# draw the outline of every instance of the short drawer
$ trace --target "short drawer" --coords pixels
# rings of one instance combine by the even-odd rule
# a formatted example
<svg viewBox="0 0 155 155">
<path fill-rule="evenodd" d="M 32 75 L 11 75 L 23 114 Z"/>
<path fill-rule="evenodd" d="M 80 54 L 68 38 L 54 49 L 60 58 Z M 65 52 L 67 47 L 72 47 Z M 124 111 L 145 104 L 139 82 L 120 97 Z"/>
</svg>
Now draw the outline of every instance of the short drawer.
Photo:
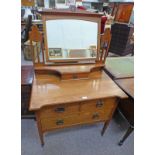
<svg viewBox="0 0 155 155">
<path fill-rule="evenodd" d="M 108 120 L 109 118 L 110 113 L 108 112 L 109 113 L 103 112 L 94 112 L 90 113 L 83 113 L 71 115 L 68 117 L 63 117 L 51 118 L 53 117 L 47 118 L 41 118 L 40 120 L 43 132 L 44 131 L 46 131 L 55 129 L 59 128 L 68 127 L 75 125 L 91 123 L 95 122 L 104 121 Z"/>
<path fill-rule="evenodd" d="M 92 123 L 98 121 L 103 121 L 108 120 L 109 116 L 110 113 L 100 112 L 97 111 L 95 112 L 84 114 L 83 113 L 80 117 L 80 122 L 83 123 Z"/>
<path fill-rule="evenodd" d="M 67 104 L 69 105 L 64 104 L 62 105 L 50 106 L 42 108 L 39 112 L 39 116 L 42 118 L 55 118 L 55 117 L 57 118 L 67 116 L 74 113 L 78 113 L 79 111 L 79 105 L 78 103 L 74 103 L 72 104 Z"/>
<path fill-rule="evenodd" d="M 51 130 L 53 129 L 60 128 L 64 127 L 71 126 L 78 123 L 79 121 L 80 123 L 80 117 L 77 115 L 73 115 L 69 117 L 55 118 L 56 119 L 48 118 L 42 118 L 41 121 L 42 130 L 45 131 Z"/>
<path fill-rule="evenodd" d="M 91 101 L 81 102 L 81 108 L 80 108 L 81 110 L 79 111 L 83 112 L 87 112 L 98 111 L 107 112 L 112 109 L 115 105 L 116 103 L 116 99 L 114 98 L 109 98 L 107 99 L 102 99 Z"/>
</svg>

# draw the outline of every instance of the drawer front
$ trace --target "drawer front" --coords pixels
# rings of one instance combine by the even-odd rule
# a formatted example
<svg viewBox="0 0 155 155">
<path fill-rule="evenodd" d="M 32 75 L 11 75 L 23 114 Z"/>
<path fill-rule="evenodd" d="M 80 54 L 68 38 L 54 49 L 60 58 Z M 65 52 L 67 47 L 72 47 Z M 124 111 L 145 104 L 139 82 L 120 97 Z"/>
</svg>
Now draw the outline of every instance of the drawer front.
<svg viewBox="0 0 155 155">
<path fill-rule="evenodd" d="M 71 126 L 78 123 L 79 121 L 80 123 L 80 119 L 79 115 L 73 115 L 69 117 L 55 118 L 56 119 L 48 118 L 42 118 L 41 121 L 42 130 L 45 131 L 54 129 L 59 128 L 70 126 Z"/>
<path fill-rule="evenodd" d="M 84 114 L 83 113 L 80 117 L 80 122 L 83 123 L 92 123 L 98 121 L 103 121 L 108 120 L 109 115 L 106 114 L 108 113 L 100 112 L 97 111 L 95 112 Z"/>
<path fill-rule="evenodd" d="M 82 114 L 82 112 L 79 116 L 79 114 L 75 115 L 71 115 L 70 117 L 63 117 L 52 119 L 54 118 L 42 118 L 41 121 L 42 130 L 45 131 L 51 130 L 53 129 L 67 127 L 80 124 L 84 124 L 96 122 L 101 121 L 107 120 L 108 119 L 108 115 L 106 113 L 100 112 L 95 112 L 87 114 Z"/>
<path fill-rule="evenodd" d="M 110 98 L 108 99 L 103 99 L 91 101 L 83 102 L 81 104 L 81 112 L 86 112 L 84 113 L 96 111 L 101 111 L 105 113 L 107 113 L 111 111 L 111 109 L 113 109 L 116 103 L 116 99 L 114 98 Z"/>
<path fill-rule="evenodd" d="M 42 108 L 39 112 L 39 116 L 42 118 L 57 118 L 67 116 L 74 113 L 78 113 L 79 111 L 79 105 L 78 103 L 74 103 L 72 104 L 64 105 L 50 106 Z"/>
</svg>

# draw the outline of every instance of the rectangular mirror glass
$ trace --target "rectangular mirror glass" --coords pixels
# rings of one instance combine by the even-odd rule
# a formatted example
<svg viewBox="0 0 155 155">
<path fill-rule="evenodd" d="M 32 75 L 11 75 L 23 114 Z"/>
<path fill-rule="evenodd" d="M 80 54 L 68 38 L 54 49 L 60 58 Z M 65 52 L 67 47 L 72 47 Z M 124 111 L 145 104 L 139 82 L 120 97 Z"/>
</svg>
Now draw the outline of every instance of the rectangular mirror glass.
<svg viewBox="0 0 155 155">
<path fill-rule="evenodd" d="M 73 19 L 59 19 L 55 20 L 47 20 L 46 23 L 46 28 L 47 44 L 47 48 L 48 60 L 55 60 L 82 59 L 92 59 L 96 58 L 97 54 L 97 48 L 98 24 L 95 22 Z"/>
</svg>

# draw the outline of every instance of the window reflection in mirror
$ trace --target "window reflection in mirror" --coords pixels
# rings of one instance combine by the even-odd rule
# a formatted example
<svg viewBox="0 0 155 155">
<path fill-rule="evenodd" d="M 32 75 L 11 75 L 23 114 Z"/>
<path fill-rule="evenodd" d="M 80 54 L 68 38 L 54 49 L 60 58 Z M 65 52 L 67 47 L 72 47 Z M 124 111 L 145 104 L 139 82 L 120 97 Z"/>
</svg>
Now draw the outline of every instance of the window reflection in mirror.
<svg viewBox="0 0 155 155">
<path fill-rule="evenodd" d="M 56 20 L 50 20 L 46 21 L 46 31 L 47 39 L 48 55 L 48 59 L 50 60 L 54 60 L 79 59 L 83 59 L 96 58 L 97 54 L 97 41 L 98 27 L 97 23 L 89 21 L 80 20 L 72 19 L 58 19 Z"/>
</svg>

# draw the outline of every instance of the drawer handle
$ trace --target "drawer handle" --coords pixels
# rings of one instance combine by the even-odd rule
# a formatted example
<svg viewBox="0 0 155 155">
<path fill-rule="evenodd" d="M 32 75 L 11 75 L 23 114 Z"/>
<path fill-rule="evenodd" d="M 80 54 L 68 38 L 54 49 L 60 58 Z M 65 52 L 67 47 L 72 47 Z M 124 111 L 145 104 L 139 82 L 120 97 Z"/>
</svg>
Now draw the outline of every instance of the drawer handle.
<svg viewBox="0 0 155 155">
<path fill-rule="evenodd" d="M 55 109 L 55 112 L 61 113 L 65 111 L 65 108 L 63 107 L 59 107 Z"/>
<path fill-rule="evenodd" d="M 98 108 L 102 107 L 103 106 L 103 102 L 104 101 L 101 100 L 97 101 L 96 106 Z"/>
<path fill-rule="evenodd" d="M 92 119 L 98 119 L 99 118 L 99 114 L 98 113 L 94 113 L 92 117 Z"/>
<path fill-rule="evenodd" d="M 56 123 L 56 125 L 63 125 L 64 124 L 64 120 L 57 120 Z"/>
</svg>

